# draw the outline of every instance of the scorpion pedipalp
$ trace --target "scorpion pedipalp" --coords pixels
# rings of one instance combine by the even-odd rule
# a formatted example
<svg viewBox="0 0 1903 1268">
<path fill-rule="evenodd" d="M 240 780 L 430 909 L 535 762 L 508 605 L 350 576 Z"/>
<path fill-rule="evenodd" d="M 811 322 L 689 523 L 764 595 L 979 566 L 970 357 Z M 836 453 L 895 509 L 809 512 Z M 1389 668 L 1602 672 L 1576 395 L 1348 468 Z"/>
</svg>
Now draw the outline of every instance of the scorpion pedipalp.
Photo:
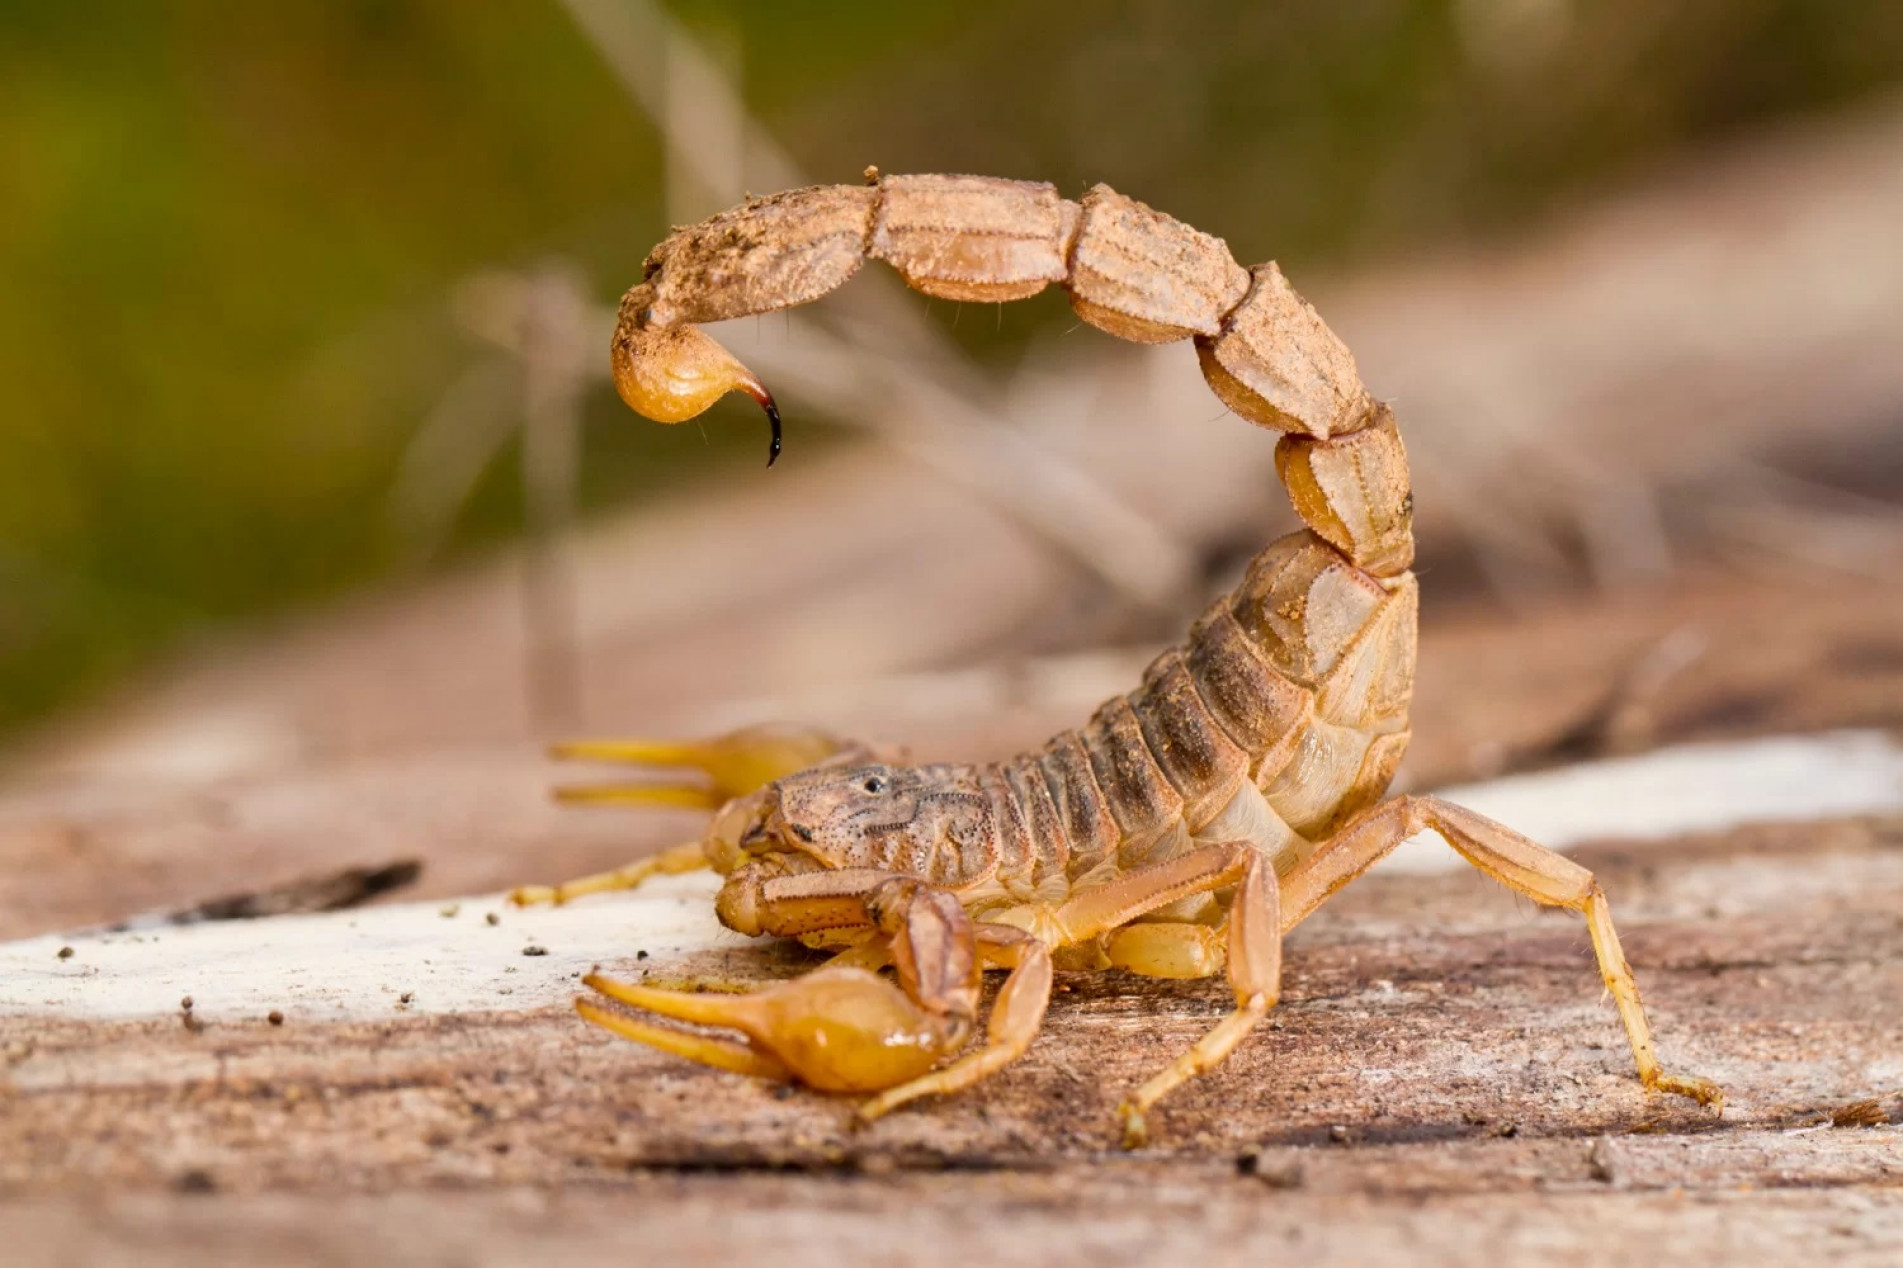
<svg viewBox="0 0 1903 1268">
<path fill-rule="evenodd" d="M 634 888 L 652 876 L 678 874 L 716 865 L 718 855 L 737 852 L 741 825 L 759 791 L 777 779 L 811 767 L 865 753 L 865 749 L 817 728 L 785 724 L 762 724 L 703 740 L 603 739 L 564 742 L 551 747 L 551 755 L 559 759 L 619 764 L 666 774 L 664 778 L 573 784 L 557 787 L 557 799 L 572 804 L 611 805 L 718 812 L 715 829 L 708 837 L 616 869 L 550 886 L 521 886 L 509 893 L 513 905 L 562 904 L 581 895 Z M 708 842 L 724 842 L 726 851 L 711 848 Z"/>
<path fill-rule="evenodd" d="M 749 794 L 786 775 L 815 766 L 856 747 L 820 729 L 786 724 L 763 724 L 703 740 L 603 739 L 562 742 L 551 747 L 550 754 L 557 759 L 608 763 L 673 772 L 696 771 L 700 778 L 564 786 L 556 794 L 565 801 L 606 802 L 714 810 L 732 799 Z"/>
<path fill-rule="evenodd" d="M 606 1009 L 584 996 L 575 1003 L 582 1016 L 614 1033 L 710 1065 L 767 1078 L 797 1080 L 825 1091 L 876 1092 L 915 1080 L 964 1039 L 969 1030 L 953 1018 L 923 1010 L 893 984 L 862 968 L 826 967 L 766 991 L 737 995 L 662 990 L 590 974 L 582 984 L 610 999 L 671 1020 L 737 1031 L 746 1037 L 746 1045 L 649 1024 Z"/>
</svg>

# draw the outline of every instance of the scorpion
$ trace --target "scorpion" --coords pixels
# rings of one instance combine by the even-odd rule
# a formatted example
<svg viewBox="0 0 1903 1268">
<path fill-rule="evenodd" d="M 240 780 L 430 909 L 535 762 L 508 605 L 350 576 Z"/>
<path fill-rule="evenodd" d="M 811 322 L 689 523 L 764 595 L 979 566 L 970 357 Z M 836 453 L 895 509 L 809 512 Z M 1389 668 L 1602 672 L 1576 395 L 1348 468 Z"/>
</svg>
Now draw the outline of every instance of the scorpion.
<svg viewBox="0 0 1903 1268">
<path fill-rule="evenodd" d="M 1196 979 L 1226 972 L 1235 1007 L 1193 1045 L 1120 1101 L 1124 1145 L 1144 1144 L 1149 1111 L 1165 1094 L 1222 1063 L 1277 1004 L 1286 935 L 1406 838 L 1431 829 L 1479 871 L 1536 902 L 1580 913 L 1644 1086 L 1723 1111 L 1716 1083 L 1664 1071 L 1604 893 L 1590 870 L 1475 812 L 1426 794 L 1384 797 L 1407 744 L 1418 625 L 1409 470 L 1392 411 L 1363 386 L 1351 353 L 1272 263 L 1242 268 L 1222 241 L 1098 183 L 1073 202 L 1048 184 L 963 175 L 882 175 L 869 168 L 865 185 L 814 186 L 757 198 L 665 238 L 621 303 L 611 349 L 614 383 L 630 408 L 663 424 L 691 419 L 731 390 L 753 396 L 772 421 L 771 463 L 781 450 L 780 414 L 771 392 L 699 325 L 816 301 L 878 258 L 924 295 L 960 302 L 1016 301 L 1058 282 L 1081 321 L 1138 344 L 1192 340 L 1208 385 L 1233 414 L 1276 432 L 1275 467 L 1305 527 L 1263 549 L 1241 580 L 1145 669 L 1139 685 L 1033 752 L 986 764 L 905 764 L 900 755 L 802 726 L 760 726 L 697 742 L 595 741 L 559 746 L 558 756 L 642 765 L 651 782 L 593 788 L 597 797 L 713 811 L 703 838 L 605 874 L 512 892 L 521 905 L 637 886 L 651 876 L 709 868 L 724 877 L 714 904 L 721 924 L 742 934 L 790 937 L 837 954 L 807 975 L 752 994 L 671 990 L 589 974 L 578 1012 L 613 1033 L 723 1070 L 869 1097 L 856 1110 L 867 1121 L 922 1096 L 965 1090 L 1018 1059 L 1040 1033 L 1056 971 L 1118 969 L 1155 978 Z M 978 1041 L 985 970 L 1006 970 Z"/>
</svg>

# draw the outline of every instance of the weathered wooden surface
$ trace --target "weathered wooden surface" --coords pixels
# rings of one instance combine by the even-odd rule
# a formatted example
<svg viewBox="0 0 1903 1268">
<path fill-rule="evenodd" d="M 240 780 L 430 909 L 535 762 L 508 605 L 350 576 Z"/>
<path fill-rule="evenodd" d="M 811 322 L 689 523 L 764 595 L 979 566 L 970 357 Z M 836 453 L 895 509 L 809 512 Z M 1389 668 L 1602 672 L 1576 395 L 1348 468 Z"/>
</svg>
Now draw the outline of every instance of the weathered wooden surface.
<svg viewBox="0 0 1903 1268">
<path fill-rule="evenodd" d="M 965 1261 L 993 1246 L 1004 1262 L 1034 1262 L 1064 1247 L 1102 1247 L 1113 1263 L 1297 1247 L 1348 1255 L 1408 1251 L 1431 1260 L 1566 1247 L 1557 1262 L 1588 1262 L 1595 1228 L 1626 1248 L 1656 1236 L 1697 1249 L 1795 1253 L 1820 1241 L 1844 1254 L 1903 1250 L 1903 819 L 1736 830 L 1663 845 L 1581 851 L 1611 892 L 1671 1063 L 1721 1079 L 1732 1097 L 1723 1119 L 1639 1091 L 1576 918 L 1531 910 L 1469 874 L 1369 879 L 1345 893 L 1297 936 L 1274 1025 L 1161 1113 L 1157 1149 L 1132 1157 L 1116 1152 L 1110 1114 L 1117 1092 L 1188 1042 L 1226 1008 L 1221 985 L 1149 982 L 1109 975 L 1065 978 L 1045 1034 L 1029 1056 L 979 1093 L 929 1104 L 855 1133 L 840 1102 L 727 1077 L 599 1036 L 558 1005 L 526 1012 L 389 1018 L 340 1024 L 218 1016 L 112 1024 L 1 1020 L 0 1171 L 9 1224 L 97 1257 L 132 1256 L 157 1237 L 181 1257 L 289 1243 L 339 1261 L 393 1233 L 440 1262 L 546 1253 L 764 1256 L 813 1263 L 845 1246 L 900 1245 L 902 1262 Z M 688 972 L 795 972 L 795 955 L 742 946 L 669 967 Z M 1882 1126 L 1831 1126 L 1847 1113 Z M 495 933 L 470 915 L 468 937 Z"/>
</svg>

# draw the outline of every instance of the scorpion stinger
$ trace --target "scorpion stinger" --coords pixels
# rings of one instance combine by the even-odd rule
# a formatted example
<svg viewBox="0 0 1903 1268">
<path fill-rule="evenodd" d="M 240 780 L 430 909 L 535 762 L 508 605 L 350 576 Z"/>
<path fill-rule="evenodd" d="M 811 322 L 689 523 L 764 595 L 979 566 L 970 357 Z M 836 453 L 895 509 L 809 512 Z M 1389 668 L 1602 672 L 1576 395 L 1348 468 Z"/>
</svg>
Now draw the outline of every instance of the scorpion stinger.
<svg viewBox="0 0 1903 1268">
<path fill-rule="evenodd" d="M 1283 935 L 1410 835 L 1433 830 L 1485 875 L 1535 901 L 1580 915 L 1645 1088 L 1723 1107 L 1717 1084 L 1664 1069 L 1603 892 L 1590 871 L 1494 821 L 1433 797 L 1388 795 L 1407 743 L 1417 641 L 1411 477 L 1393 413 L 1364 387 L 1351 354 L 1272 262 L 1244 269 L 1221 241 L 1099 184 L 1072 202 L 1047 184 L 967 176 L 875 176 L 869 185 L 812 187 L 761 198 L 674 233 L 648 256 L 643 280 L 624 297 L 612 350 L 615 383 L 629 405 L 660 422 L 682 422 L 733 389 L 754 395 L 778 429 L 778 411 L 761 383 L 698 325 L 803 305 L 844 284 L 869 257 L 892 265 L 916 291 L 955 301 L 1004 302 L 1060 284 L 1083 321 L 1134 343 L 1192 341 L 1209 388 L 1242 419 L 1279 433 L 1274 465 L 1305 527 L 1263 549 L 1240 582 L 1151 664 L 1136 687 L 1036 750 L 987 764 L 909 765 L 809 730 L 754 730 L 695 744 L 573 745 L 567 754 L 652 765 L 666 774 L 615 799 L 719 807 L 700 842 L 571 886 L 517 890 L 517 901 L 556 901 L 704 865 L 723 875 L 715 915 L 740 934 L 788 936 L 840 952 L 829 967 L 756 995 L 716 1000 L 593 977 L 578 1007 L 589 1020 L 628 1038 L 725 1069 L 875 1095 L 859 1111 L 872 1118 L 918 1096 L 958 1091 L 1003 1068 L 1029 1048 L 1043 1020 L 1055 966 L 1179 979 L 1227 975 L 1235 1007 L 1182 1055 L 1130 1092 L 1119 1106 L 1126 1145 L 1141 1144 L 1158 1098 L 1221 1064 L 1278 1002 Z M 980 1031 L 978 976 L 990 967 L 1009 971 Z M 659 1019 L 719 1027 L 720 1038 L 673 1028 L 601 1004 L 600 996 Z"/>
<path fill-rule="evenodd" d="M 619 394 L 633 410 L 657 422 L 675 423 L 694 418 L 729 391 L 741 391 L 752 397 L 765 411 L 771 430 L 769 468 L 775 463 L 782 449 L 782 420 L 774 397 L 759 379 L 719 343 L 694 327 L 659 327 L 653 324 L 653 308 L 631 292 L 624 300 L 611 352 L 612 373 Z"/>
<path fill-rule="evenodd" d="M 782 419 L 776 404 L 770 393 L 763 390 L 763 398 L 760 402 L 769 419 L 771 432 L 769 458 L 767 465 L 769 468 L 774 465 L 782 450 Z"/>
</svg>

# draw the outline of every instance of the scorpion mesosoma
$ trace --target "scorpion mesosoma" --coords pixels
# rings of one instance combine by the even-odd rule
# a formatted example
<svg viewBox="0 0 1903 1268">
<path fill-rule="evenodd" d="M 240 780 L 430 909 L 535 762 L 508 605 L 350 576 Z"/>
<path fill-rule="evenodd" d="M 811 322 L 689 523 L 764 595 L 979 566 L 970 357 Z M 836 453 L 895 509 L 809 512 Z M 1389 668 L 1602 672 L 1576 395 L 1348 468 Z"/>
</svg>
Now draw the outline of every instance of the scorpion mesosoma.
<svg viewBox="0 0 1903 1268">
<path fill-rule="evenodd" d="M 803 305 L 844 284 L 867 258 L 883 260 L 926 296 L 991 303 L 1031 296 L 1056 281 L 1084 322 L 1140 344 L 1193 339 L 1207 383 L 1234 414 L 1279 433 L 1275 465 L 1306 528 L 1267 546 L 1241 581 L 1146 669 L 1139 686 L 1035 752 L 985 765 L 906 765 L 811 729 L 766 726 L 699 743 L 595 742 L 567 746 L 566 755 L 696 772 L 674 782 L 601 790 L 620 799 L 714 810 L 705 838 L 608 874 L 514 893 L 524 904 L 637 885 L 648 876 L 710 867 L 726 877 L 715 902 L 719 921 L 742 934 L 790 936 L 839 953 L 827 965 L 773 989 L 738 995 L 670 991 L 590 975 L 591 990 L 649 1015 L 727 1031 L 730 1038 L 663 1025 L 582 996 L 581 1015 L 615 1033 L 725 1070 L 873 1096 L 858 1109 L 869 1120 L 919 1096 L 965 1089 L 1023 1055 L 1042 1026 L 1056 967 L 1196 979 L 1227 970 L 1235 1010 L 1120 1103 L 1126 1145 L 1145 1140 L 1145 1115 L 1163 1094 L 1222 1062 L 1277 1003 L 1284 935 L 1408 836 L 1431 828 L 1480 871 L 1535 901 L 1580 912 L 1645 1087 L 1723 1107 L 1714 1082 L 1664 1072 L 1603 892 L 1587 869 L 1476 813 L 1428 795 L 1383 798 L 1408 740 L 1417 615 L 1408 466 L 1390 409 L 1362 387 L 1352 356 L 1272 263 L 1243 269 L 1222 242 L 1099 184 L 1071 202 L 1048 184 L 956 175 L 878 176 L 862 186 L 809 187 L 753 200 L 666 238 L 622 302 L 612 345 L 613 377 L 626 404 L 657 422 L 685 421 L 733 389 L 752 395 L 768 411 L 778 456 L 781 420 L 770 392 L 698 324 Z M 982 973 L 1008 969 L 977 1046 Z"/>
</svg>

